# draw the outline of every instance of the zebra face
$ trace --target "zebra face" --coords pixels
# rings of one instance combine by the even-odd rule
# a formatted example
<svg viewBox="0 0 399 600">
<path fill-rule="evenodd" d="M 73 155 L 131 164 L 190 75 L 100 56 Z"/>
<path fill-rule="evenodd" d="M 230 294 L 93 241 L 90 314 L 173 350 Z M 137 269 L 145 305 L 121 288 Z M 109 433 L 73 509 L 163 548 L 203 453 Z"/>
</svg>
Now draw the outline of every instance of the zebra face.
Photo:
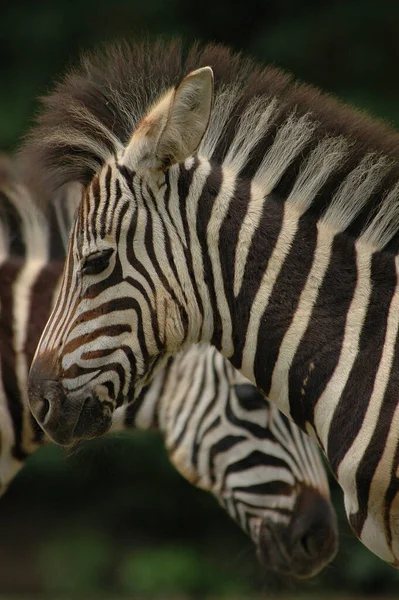
<svg viewBox="0 0 399 600">
<path fill-rule="evenodd" d="M 187 334 L 187 326 L 184 322 L 186 298 L 177 285 L 172 286 L 160 279 L 156 288 L 146 276 L 146 271 L 154 272 L 150 263 L 154 253 L 161 253 L 155 237 L 153 247 L 149 247 L 146 238 L 148 224 L 153 222 L 154 214 L 144 201 L 152 191 L 137 174 L 115 162 L 106 167 L 84 192 L 76 222 L 72 234 L 58 299 L 43 334 L 31 368 L 29 393 L 32 412 L 52 441 L 66 445 L 83 438 L 92 438 L 106 433 L 111 425 L 113 411 L 127 400 L 133 400 L 143 387 L 148 384 L 156 370 L 162 367 L 169 354 L 181 346 Z M 109 200 L 107 191 L 109 179 L 114 179 L 116 207 L 99 217 L 101 223 L 98 231 L 93 231 L 93 217 L 103 199 Z"/>
<path fill-rule="evenodd" d="M 165 234 L 165 225 L 157 210 L 169 192 L 164 169 L 191 156 L 201 141 L 209 122 L 213 88 L 212 70 L 206 67 L 187 76 L 176 90 L 169 91 L 139 124 L 127 148 L 95 177 L 83 195 L 71 240 L 59 296 L 32 363 L 29 386 L 30 406 L 36 419 L 53 441 L 67 445 L 81 439 L 102 435 L 110 428 L 113 410 L 125 401 L 133 399 L 171 352 L 176 352 L 190 337 L 186 306 L 194 301 L 193 293 L 182 285 L 174 256 L 170 256 L 170 240 Z M 184 246 L 180 243 L 181 265 L 184 266 Z M 176 227 L 174 250 L 180 233 Z"/>
<path fill-rule="evenodd" d="M 183 476 L 196 486 L 211 492 L 233 520 L 250 536 L 255 546 L 260 563 L 264 567 L 297 577 L 310 577 L 322 569 L 336 555 L 338 535 L 336 519 L 329 497 L 328 481 L 317 448 L 314 443 L 273 406 L 214 349 L 206 346 L 193 346 L 170 361 L 166 370 L 156 377 L 153 384 L 158 392 L 152 396 L 171 461 Z M 149 422 L 146 413 L 146 396 L 141 395 L 138 412 L 144 425 Z"/>
<path fill-rule="evenodd" d="M 239 383 L 229 393 L 227 410 L 229 426 L 223 426 L 225 436 L 242 436 L 242 441 L 229 452 L 225 451 L 218 459 L 218 469 L 222 472 L 223 490 L 217 496 L 232 518 L 240 523 L 242 527 L 251 537 L 256 545 L 258 558 L 263 566 L 285 574 L 301 578 L 314 576 L 336 555 L 338 544 L 338 533 L 335 513 L 329 499 L 328 483 L 317 449 L 310 440 L 273 405 L 269 404 L 256 388 L 238 376 Z M 238 455 L 240 455 L 239 470 L 236 465 Z"/>
</svg>

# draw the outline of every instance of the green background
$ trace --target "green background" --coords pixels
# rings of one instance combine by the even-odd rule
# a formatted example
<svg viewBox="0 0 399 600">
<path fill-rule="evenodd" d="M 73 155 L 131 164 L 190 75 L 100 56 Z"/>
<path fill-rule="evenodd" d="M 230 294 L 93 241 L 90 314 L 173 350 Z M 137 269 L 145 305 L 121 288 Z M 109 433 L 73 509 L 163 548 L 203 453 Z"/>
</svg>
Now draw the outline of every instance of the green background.
<svg viewBox="0 0 399 600">
<path fill-rule="evenodd" d="M 340 516 L 341 546 L 336 560 L 320 575 L 310 582 L 295 582 L 260 570 L 251 544 L 208 495 L 191 487 L 170 467 L 159 436 L 146 432 L 93 442 L 67 458 L 59 449 L 47 447 L 34 455 L 0 503 L 0 592 L 5 597 L 50 598 L 166 598 L 249 597 L 253 594 L 263 597 L 333 597 L 399 595 L 399 574 L 363 548 L 352 535 L 344 519 L 340 491 L 333 484 L 333 497 Z M 197 39 L 223 42 L 258 58 L 294 72 L 299 77 L 396 124 L 399 120 L 399 1 L 364 1 L 236 0 L 122 0 L 55 0 L 49 1 L 18 0 L 2 4 L 0 23 L 1 88 L 0 99 L 0 150 L 12 152 L 25 132 L 37 106 L 35 97 L 46 92 L 67 66 L 72 66 L 82 51 L 118 37 L 162 36 L 169 38 L 178 35 L 189 41 Z"/>
</svg>

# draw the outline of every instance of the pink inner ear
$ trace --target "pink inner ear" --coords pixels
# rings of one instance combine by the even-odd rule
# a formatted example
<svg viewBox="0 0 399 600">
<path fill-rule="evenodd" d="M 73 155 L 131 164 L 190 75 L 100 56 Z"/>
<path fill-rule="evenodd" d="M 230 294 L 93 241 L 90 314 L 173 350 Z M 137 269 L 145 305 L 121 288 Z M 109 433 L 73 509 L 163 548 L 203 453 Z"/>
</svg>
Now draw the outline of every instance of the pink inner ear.
<svg viewBox="0 0 399 600">
<path fill-rule="evenodd" d="M 136 129 L 135 134 L 151 137 L 155 137 L 159 123 L 153 115 L 149 114 L 140 121 Z"/>
</svg>

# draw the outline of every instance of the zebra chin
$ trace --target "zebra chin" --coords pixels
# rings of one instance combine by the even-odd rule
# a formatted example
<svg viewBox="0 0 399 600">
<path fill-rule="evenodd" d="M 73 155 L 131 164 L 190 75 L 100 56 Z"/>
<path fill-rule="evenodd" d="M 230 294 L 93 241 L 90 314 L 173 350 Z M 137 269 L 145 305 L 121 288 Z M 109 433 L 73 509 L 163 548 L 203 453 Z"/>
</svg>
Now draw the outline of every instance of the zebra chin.
<svg viewBox="0 0 399 600">
<path fill-rule="evenodd" d="M 32 412 L 39 425 L 50 439 L 59 445 L 70 446 L 84 439 L 95 438 L 106 434 L 111 427 L 113 410 L 111 406 L 104 404 L 95 393 L 82 394 L 78 398 L 67 396 L 59 382 L 47 380 L 40 386 L 30 387 L 29 394 L 30 404 Z"/>
<path fill-rule="evenodd" d="M 313 489 L 306 487 L 300 493 L 291 519 L 288 523 L 276 522 L 269 518 L 264 518 L 261 523 L 258 536 L 257 547 L 257 553 L 258 559 L 263 566 L 283 574 L 298 578 L 309 578 L 320 572 L 336 555 L 338 548 L 338 530 L 336 517 L 330 502 Z"/>
</svg>

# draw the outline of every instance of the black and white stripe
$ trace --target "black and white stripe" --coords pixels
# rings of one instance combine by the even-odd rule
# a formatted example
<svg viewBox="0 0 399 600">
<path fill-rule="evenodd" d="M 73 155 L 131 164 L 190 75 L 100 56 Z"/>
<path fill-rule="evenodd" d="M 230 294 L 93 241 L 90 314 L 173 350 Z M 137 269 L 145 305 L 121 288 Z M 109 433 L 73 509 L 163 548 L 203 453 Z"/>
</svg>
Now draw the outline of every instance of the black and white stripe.
<svg viewBox="0 0 399 600">
<path fill-rule="evenodd" d="M 35 415 L 58 443 L 70 443 L 73 439 L 101 434 L 108 428 L 113 409 L 138 394 L 167 356 L 196 341 L 211 343 L 284 412 L 320 443 L 344 492 L 347 515 L 357 535 L 375 553 L 395 566 L 399 565 L 398 424 L 397 371 L 399 203 L 399 138 L 395 132 L 272 69 L 264 70 L 220 47 L 192 48 L 186 56 L 177 45 L 132 45 L 86 58 L 81 69 L 66 78 L 49 97 L 25 147 L 24 160 L 36 184 L 53 192 L 63 183 L 77 180 L 86 186 L 74 228 L 61 293 L 41 341 L 31 373 L 31 404 Z M 40 383 L 44 377 L 52 382 L 52 394 Z"/>
<path fill-rule="evenodd" d="M 172 360 L 134 404 L 116 411 L 113 421 L 113 431 L 156 428 L 162 433 L 172 462 L 185 478 L 195 485 L 213 493 L 232 518 L 245 530 L 254 542 L 263 565 L 299 576 L 312 576 L 334 557 L 337 544 L 336 522 L 329 498 L 328 483 L 317 449 L 312 442 L 274 408 L 265 403 L 259 392 L 225 361 L 218 351 L 203 347 L 194 347 Z M 3 492 L 27 459 L 46 439 L 30 413 L 27 397 L 27 377 L 34 350 L 51 309 L 62 273 L 62 240 L 67 236 L 79 193 L 74 189 L 62 189 L 47 216 L 35 207 L 28 191 L 5 164 L 1 173 L 2 161 L 0 157 L 0 211 L 4 209 L 0 223 L 1 258 L 0 271 L 0 483 Z M 14 253 L 7 230 L 12 228 L 13 221 L 21 223 L 18 237 L 20 253 Z M 275 545 L 270 535 L 275 536 L 279 543 Z"/>
</svg>

